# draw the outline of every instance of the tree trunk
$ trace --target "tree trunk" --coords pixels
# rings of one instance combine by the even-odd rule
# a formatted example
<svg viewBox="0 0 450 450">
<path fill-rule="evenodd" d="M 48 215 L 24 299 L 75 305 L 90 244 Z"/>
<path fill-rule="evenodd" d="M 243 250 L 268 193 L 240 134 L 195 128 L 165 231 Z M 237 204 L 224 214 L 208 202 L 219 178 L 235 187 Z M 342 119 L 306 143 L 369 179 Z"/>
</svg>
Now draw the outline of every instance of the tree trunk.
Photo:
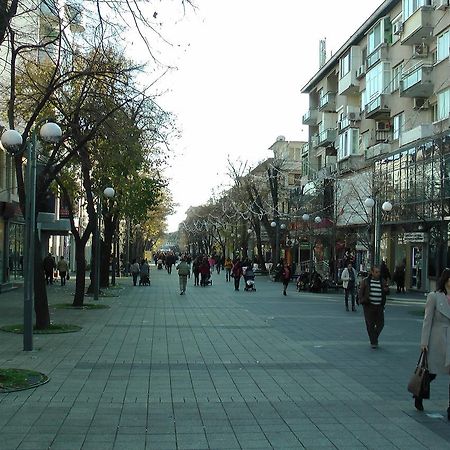
<svg viewBox="0 0 450 450">
<path fill-rule="evenodd" d="M 85 278 L 86 268 L 85 251 L 86 241 L 79 239 L 75 241 L 76 270 L 76 281 L 75 292 L 73 302 L 73 306 L 81 307 L 84 303 L 85 288 L 86 282 Z"/>
<path fill-rule="evenodd" d="M 101 243 L 101 255 L 100 278 L 100 287 L 106 288 L 109 287 L 109 278 L 110 266 L 112 251 L 112 247 L 113 237 L 115 226 L 115 221 L 109 217 L 105 217 L 103 223 L 104 221 L 104 239 Z"/>
<path fill-rule="evenodd" d="M 50 325 L 50 317 L 46 287 L 45 273 L 43 269 L 42 246 L 37 232 L 36 230 L 34 242 L 35 240 L 34 273 L 34 291 L 35 297 L 34 302 L 34 306 L 36 322 L 36 329 L 40 330 L 48 328 Z"/>
</svg>

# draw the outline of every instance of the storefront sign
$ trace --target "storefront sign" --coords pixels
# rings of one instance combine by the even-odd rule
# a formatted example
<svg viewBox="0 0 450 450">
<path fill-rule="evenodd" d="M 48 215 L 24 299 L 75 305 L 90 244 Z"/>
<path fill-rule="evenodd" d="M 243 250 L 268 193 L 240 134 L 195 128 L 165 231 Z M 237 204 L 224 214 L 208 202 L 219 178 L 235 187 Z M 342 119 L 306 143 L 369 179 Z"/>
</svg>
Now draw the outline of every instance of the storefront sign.
<svg viewBox="0 0 450 450">
<path fill-rule="evenodd" d="M 403 234 L 403 242 L 411 242 L 415 243 L 422 242 L 426 242 L 426 233 L 422 232 L 407 232 Z"/>
</svg>

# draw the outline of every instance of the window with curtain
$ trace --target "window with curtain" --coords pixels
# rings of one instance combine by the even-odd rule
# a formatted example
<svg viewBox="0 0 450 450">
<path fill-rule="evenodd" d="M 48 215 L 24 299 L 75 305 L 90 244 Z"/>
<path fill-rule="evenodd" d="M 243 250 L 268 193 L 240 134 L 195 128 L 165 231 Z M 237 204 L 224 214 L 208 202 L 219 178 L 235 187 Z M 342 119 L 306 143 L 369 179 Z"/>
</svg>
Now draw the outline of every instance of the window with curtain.
<svg viewBox="0 0 450 450">
<path fill-rule="evenodd" d="M 447 89 L 437 94 L 437 120 L 443 120 L 449 117 L 450 109 L 450 89 Z"/>
<path fill-rule="evenodd" d="M 450 51 L 450 31 L 446 29 L 446 31 L 437 37 L 437 62 L 439 62 L 449 57 Z"/>
</svg>

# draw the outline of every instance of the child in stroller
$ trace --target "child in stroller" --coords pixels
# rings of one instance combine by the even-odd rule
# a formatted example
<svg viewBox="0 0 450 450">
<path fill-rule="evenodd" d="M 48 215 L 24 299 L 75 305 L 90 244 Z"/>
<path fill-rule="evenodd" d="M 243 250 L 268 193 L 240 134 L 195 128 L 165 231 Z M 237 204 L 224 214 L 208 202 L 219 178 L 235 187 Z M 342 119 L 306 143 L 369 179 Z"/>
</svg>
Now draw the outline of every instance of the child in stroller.
<svg viewBox="0 0 450 450">
<path fill-rule="evenodd" d="M 255 275 L 252 268 L 249 266 L 250 267 L 243 268 L 243 274 L 245 285 L 244 290 L 247 291 L 256 291 L 255 282 Z"/>
</svg>

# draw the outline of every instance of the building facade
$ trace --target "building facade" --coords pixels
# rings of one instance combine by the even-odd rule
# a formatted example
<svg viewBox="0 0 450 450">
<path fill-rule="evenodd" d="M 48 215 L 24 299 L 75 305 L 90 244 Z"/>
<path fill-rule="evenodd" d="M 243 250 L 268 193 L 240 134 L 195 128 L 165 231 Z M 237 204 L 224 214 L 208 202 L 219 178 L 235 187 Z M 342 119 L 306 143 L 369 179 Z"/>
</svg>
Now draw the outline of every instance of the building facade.
<svg viewBox="0 0 450 450">
<path fill-rule="evenodd" d="M 373 212 L 367 210 L 363 201 L 369 196 L 379 203 L 390 201 L 393 206 L 391 213 L 381 213 L 381 253 L 392 272 L 397 264 L 405 264 L 407 287 L 426 290 L 432 287 L 441 268 L 447 265 L 449 220 L 447 178 L 450 102 L 450 21 L 449 2 L 445 0 L 386 0 L 372 15 L 320 69 L 301 90 L 309 96 L 309 109 L 303 117 L 303 123 L 309 127 L 308 152 L 308 176 L 301 181 L 303 186 L 318 186 L 326 181 L 333 184 L 333 207 L 328 216 L 335 229 L 335 239 L 332 243 L 337 266 L 342 265 L 349 250 L 362 268 L 371 260 L 375 227 Z"/>
</svg>

